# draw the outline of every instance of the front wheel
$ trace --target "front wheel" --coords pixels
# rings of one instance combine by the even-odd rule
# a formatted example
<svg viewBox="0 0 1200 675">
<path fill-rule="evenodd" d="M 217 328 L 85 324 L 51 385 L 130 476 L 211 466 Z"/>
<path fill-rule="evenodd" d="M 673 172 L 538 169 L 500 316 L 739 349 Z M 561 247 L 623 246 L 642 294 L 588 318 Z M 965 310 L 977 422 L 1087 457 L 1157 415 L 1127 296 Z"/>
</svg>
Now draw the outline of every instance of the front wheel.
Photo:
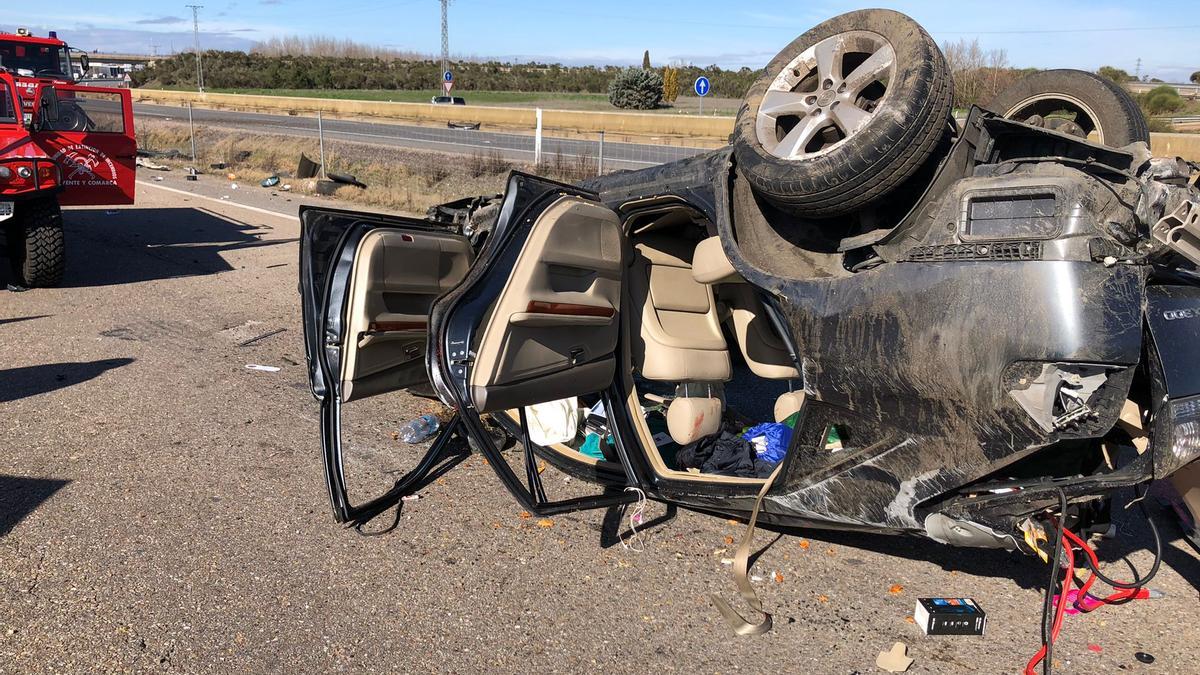
<svg viewBox="0 0 1200 675">
<path fill-rule="evenodd" d="M 65 241 L 60 207 L 54 199 L 42 199 L 18 204 L 14 218 L 8 224 L 6 237 L 12 269 L 18 283 L 28 288 L 52 287 L 60 283 L 65 273 Z"/>
</svg>

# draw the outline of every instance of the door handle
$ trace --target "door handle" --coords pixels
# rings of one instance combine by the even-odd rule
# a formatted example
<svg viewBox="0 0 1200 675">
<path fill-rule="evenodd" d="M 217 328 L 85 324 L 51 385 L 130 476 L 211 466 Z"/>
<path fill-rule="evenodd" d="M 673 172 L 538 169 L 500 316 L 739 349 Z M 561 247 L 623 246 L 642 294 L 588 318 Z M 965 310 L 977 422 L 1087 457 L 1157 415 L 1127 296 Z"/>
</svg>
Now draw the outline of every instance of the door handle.
<svg viewBox="0 0 1200 675">
<path fill-rule="evenodd" d="M 570 365 L 573 366 L 577 365 L 583 362 L 584 358 L 584 349 L 581 347 L 576 347 L 571 349 L 569 353 L 570 357 Z"/>
</svg>

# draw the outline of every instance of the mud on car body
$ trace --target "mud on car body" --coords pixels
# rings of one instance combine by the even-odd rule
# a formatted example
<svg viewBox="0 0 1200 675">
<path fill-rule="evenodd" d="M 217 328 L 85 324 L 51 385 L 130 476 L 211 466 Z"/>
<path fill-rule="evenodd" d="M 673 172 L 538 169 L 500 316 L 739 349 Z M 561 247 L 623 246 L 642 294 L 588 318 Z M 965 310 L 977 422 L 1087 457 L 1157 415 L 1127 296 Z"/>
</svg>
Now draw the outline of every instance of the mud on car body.
<svg viewBox="0 0 1200 675">
<path fill-rule="evenodd" d="M 1029 549 L 1022 535 L 1039 514 L 1068 501 L 1058 520 L 1079 531 L 1103 524 L 1106 501 L 1115 490 L 1166 476 L 1200 456 L 1200 322 L 1200 262 L 1196 165 L 1150 155 L 1143 119 L 1130 120 L 1127 94 L 1109 87 L 1086 99 L 1047 92 L 1035 102 L 997 111 L 974 107 L 961 125 L 951 119 L 952 81 L 936 43 L 911 20 L 892 11 L 872 10 L 839 16 L 798 38 L 774 60 L 748 94 L 730 147 L 677 163 L 608 175 L 572 187 L 515 172 L 502 199 L 479 199 L 421 220 L 302 208 L 301 284 L 312 390 L 322 406 L 323 447 L 334 515 L 340 522 L 363 523 L 395 503 L 447 459 L 455 437 L 467 436 L 525 509 L 538 514 L 631 502 L 631 487 L 668 504 L 773 524 L 918 535 L 948 544 Z M 440 399 L 458 412 L 423 461 L 387 494 L 361 504 L 351 501 L 343 474 L 340 411 L 344 402 L 428 383 Z M 786 456 L 769 475 L 724 475 L 686 470 L 663 451 L 703 443 L 726 430 L 739 391 L 749 389 L 774 420 L 795 422 Z M 597 459 L 570 445 L 531 442 L 528 405 L 571 398 L 602 406 L 613 446 Z M 535 457 L 599 486 L 594 497 L 551 501 L 534 467 Z M 484 421 L 486 415 L 518 440 L 525 451 L 524 475 L 510 467 Z M 656 409 L 666 429 L 651 429 L 646 409 Z M 1120 148 L 1096 142 L 1103 138 L 1129 141 Z"/>
</svg>

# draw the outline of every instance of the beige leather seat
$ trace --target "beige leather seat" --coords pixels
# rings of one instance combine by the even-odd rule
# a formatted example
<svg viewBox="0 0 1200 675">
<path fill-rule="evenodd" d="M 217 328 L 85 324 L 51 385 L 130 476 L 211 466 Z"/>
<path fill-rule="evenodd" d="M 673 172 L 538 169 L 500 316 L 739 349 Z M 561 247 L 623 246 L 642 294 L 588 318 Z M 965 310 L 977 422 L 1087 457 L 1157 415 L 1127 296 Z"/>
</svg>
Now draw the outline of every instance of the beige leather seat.
<svg viewBox="0 0 1200 675">
<path fill-rule="evenodd" d="M 795 366 L 784 342 L 772 324 L 754 290 L 737 272 L 724 253 L 719 237 L 711 237 L 697 244 L 693 260 L 693 276 L 697 282 L 711 286 L 719 285 L 719 298 L 729 307 L 731 328 L 743 357 L 752 372 L 763 378 L 779 380 L 800 380 L 800 373 Z"/>
<path fill-rule="evenodd" d="M 631 300 L 634 367 L 645 379 L 674 382 L 719 382 L 729 380 L 732 370 L 727 346 L 722 334 L 712 288 L 695 280 L 692 273 L 693 244 L 682 238 L 649 235 L 641 238 L 635 245 L 629 284 Z"/>
<path fill-rule="evenodd" d="M 720 321 L 712 288 L 695 280 L 692 271 L 693 242 L 677 236 L 645 235 L 635 243 L 629 282 L 633 366 L 641 376 L 650 380 L 679 383 L 724 382 L 732 376 L 732 368 L 727 345 L 720 329 Z M 677 444 L 687 444 L 720 431 L 722 406 L 720 398 L 709 396 L 686 396 L 674 399 L 667 410 L 668 431 Z"/>
</svg>

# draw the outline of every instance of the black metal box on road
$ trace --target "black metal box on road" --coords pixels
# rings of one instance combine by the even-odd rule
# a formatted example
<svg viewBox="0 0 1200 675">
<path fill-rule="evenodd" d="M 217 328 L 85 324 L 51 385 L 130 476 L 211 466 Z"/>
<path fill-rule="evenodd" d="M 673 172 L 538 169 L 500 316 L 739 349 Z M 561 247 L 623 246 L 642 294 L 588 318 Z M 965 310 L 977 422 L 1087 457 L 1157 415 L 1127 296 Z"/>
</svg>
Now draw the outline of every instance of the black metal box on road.
<svg viewBox="0 0 1200 675">
<path fill-rule="evenodd" d="M 925 635 L 983 635 L 986 627 L 986 612 L 971 598 L 918 598 L 914 612 L 915 622 Z"/>
</svg>

